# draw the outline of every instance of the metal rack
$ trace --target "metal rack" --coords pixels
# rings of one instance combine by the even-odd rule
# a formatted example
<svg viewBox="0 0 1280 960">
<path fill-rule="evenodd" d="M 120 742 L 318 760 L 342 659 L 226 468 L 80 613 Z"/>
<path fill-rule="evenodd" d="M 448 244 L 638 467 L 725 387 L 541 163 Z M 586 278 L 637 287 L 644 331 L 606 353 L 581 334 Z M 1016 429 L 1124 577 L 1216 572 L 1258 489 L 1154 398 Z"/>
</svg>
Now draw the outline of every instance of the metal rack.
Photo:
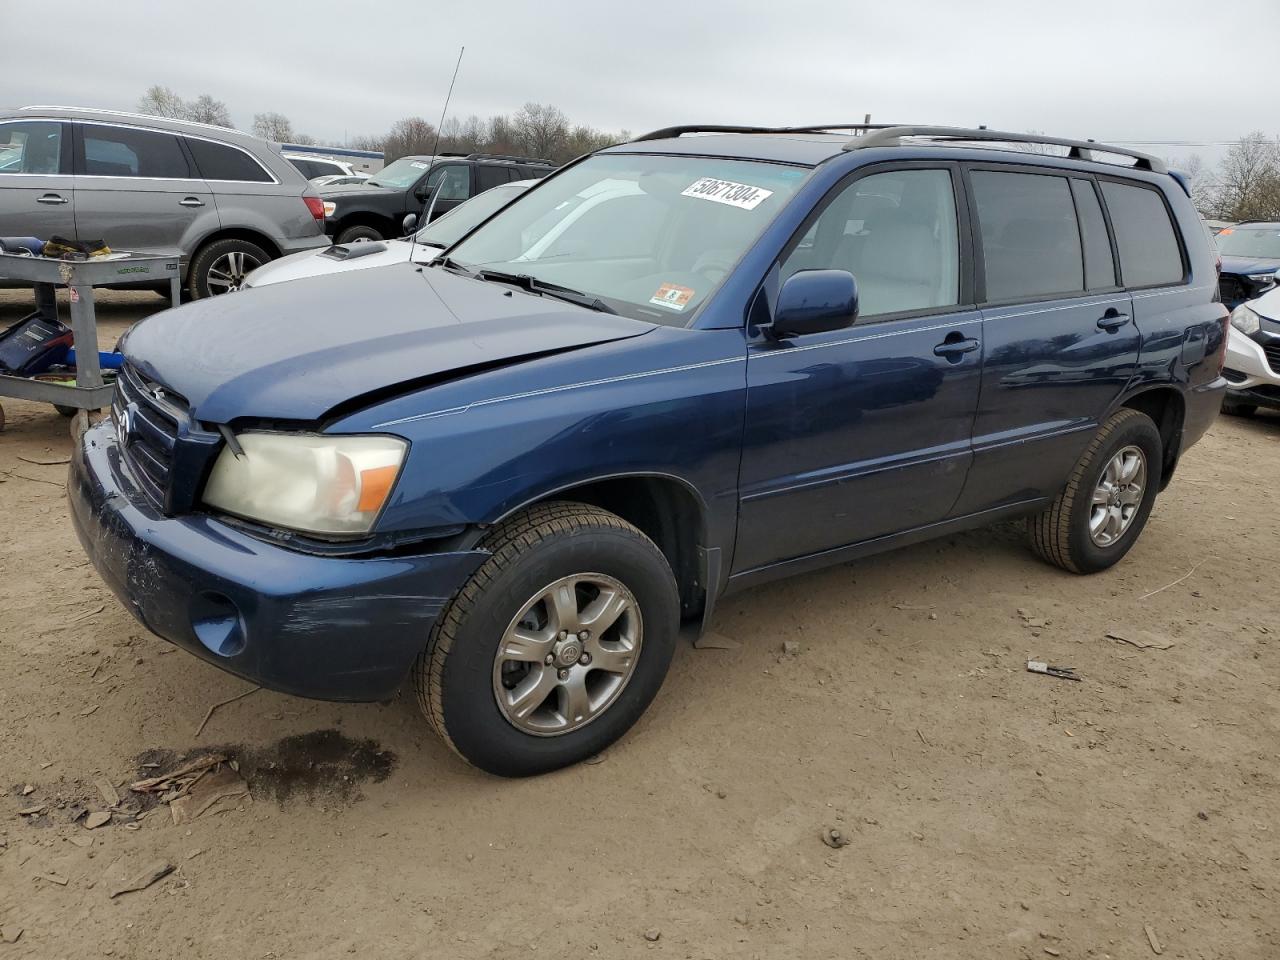
<svg viewBox="0 0 1280 960">
<path fill-rule="evenodd" d="M 113 386 L 104 384 L 99 358 L 94 291 L 95 286 L 168 283 L 173 306 L 180 304 L 180 265 L 177 257 L 150 256 L 130 253 L 79 261 L 0 254 L 0 280 L 46 283 L 69 288 L 71 292 L 70 312 L 76 348 L 76 385 L 51 383 L 24 377 L 0 375 L 0 397 L 9 397 L 47 403 L 78 410 L 99 410 L 111 405 Z M 0 425 L 4 414 L 0 409 Z"/>
</svg>

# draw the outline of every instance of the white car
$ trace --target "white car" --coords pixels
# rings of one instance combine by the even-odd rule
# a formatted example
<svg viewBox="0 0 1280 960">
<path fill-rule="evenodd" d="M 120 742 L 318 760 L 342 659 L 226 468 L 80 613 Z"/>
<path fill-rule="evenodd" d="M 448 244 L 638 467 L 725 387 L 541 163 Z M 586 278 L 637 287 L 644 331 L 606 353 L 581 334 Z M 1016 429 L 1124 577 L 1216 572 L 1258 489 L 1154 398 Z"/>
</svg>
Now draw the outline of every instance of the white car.
<svg viewBox="0 0 1280 960">
<path fill-rule="evenodd" d="M 1224 374 L 1230 385 L 1223 409 L 1226 414 L 1251 415 L 1261 406 L 1280 410 L 1280 286 L 1260 297 L 1236 307 L 1231 316 Z"/>
<path fill-rule="evenodd" d="M 378 266 L 412 259 L 416 262 L 427 262 L 537 182 L 537 179 L 510 182 L 484 191 L 419 230 L 414 237 L 383 241 L 364 240 L 277 259 L 253 271 L 241 285 L 244 289 L 326 274 Z"/>
<path fill-rule="evenodd" d="M 350 163 L 324 156 L 286 151 L 282 151 L 282 156 L 296 168 L 309 180 L 322 176 L 349 176 L 356 172 L 354 168 Z"/>
</svg>

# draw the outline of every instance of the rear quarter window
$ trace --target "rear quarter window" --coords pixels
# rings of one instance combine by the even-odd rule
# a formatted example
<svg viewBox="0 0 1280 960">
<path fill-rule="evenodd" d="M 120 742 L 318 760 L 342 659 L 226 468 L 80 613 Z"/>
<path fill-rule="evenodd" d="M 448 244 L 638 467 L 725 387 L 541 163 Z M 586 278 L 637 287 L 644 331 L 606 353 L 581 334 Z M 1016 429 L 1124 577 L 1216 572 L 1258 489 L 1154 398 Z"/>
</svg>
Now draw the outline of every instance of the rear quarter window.
<svg viewBox="0 0 1280 960">
<path fill-rule="evenodd" d="M 1116 239 L 1123 282 L 1126 287 L 1144 287 L 1182 283 L 1185 278 L 1185 268 L 1180 244 L 1163 197 L 1157 189 L 1102 180 L 1101 187 Z"/>
<path fill-rule="evenodd" d="M 210 141 L 187 137 L 186 141 L 202 177 L 207 180 L 273 183 L 271 175 L 250 155 L 240 149 Z"/>
</svg>

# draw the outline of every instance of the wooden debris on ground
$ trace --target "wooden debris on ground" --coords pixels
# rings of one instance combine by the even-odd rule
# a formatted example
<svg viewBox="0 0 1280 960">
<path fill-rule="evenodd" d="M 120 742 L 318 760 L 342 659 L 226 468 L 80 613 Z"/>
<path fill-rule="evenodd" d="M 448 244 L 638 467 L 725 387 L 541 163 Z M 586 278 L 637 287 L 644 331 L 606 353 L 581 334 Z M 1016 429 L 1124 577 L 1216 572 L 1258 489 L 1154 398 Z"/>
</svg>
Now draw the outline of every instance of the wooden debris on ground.
<svg viewBox="0 0 1280 960">
<path fill-rule="evenodd" d="M 159 802 L 168 804 L 174 824 L 185 823 L 207 814 L 216 814 L 251 801 L 248 785 L 224 754 L 205 754 L 181 765 L 168 773 L 140 780 L 130 785 L 134 792 L 159 794 Z"/>
<path fill-rule="evenodd" d="M 151 863 L 129 879 L 112 887 L 109 892 L 109 897 L 113 899 L 125 893 L 142 891 L 175 870 L 174 865 L 164 860 L 158 860 Z"/>
<path fill-rule="evenodd" d="M 1131 645 L 1139 649 L 1147 649 L 1166 650 L 1174 647 L 1174 641 L 1142 630 L 1132 631 L 1121 631 L 1114 629 L 1105 634 L 1106 639 Z"/>
<path fill-rule="evenodd" d="M 184 824 L 207 814 L 216 814 L 233 808 L 251 799 L 247 784 L 239 774 L 227 765 L 202 777 L 182 796 L 174 799 L 169 805 L 174 824 Z"/>
<path fill-rule="evenodd" d="M 1163 948 L 1153 928 L 1150 924 L 1144 924 L 1144 930 L 1151 948 L 1154 954 L 1159 955 L 1163 954 Z"/>
</svg>

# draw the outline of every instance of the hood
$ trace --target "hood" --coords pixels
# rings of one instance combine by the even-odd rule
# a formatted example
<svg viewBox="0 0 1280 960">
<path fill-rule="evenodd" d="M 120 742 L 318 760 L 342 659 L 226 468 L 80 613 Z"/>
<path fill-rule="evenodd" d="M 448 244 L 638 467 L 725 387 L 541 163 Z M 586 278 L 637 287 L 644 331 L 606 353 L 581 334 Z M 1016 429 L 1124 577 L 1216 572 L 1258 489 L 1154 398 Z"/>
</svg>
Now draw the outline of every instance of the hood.
<svg viewBox="0 0 1280 960">
<path fill-rule="evenodd" d="M 127 358 L 148 377 L 186 397 L 196 419 L 225 424 L 239 417 L 316 421 L 338 405 L 387 390 L 475 368 L 637 336 L 654 329 L 651 324 L 516 291 L 442 270 L 400 264 L 315 277 L 306 283 L 280 284 L 206 299 L 153 316 L 132 328 L 122 346 Z"/>
<path fill-rule="evenodd" d="M 1280 259 L 1242 257 L 1225 255 L 1221 257 L 1222 268 L 1221 272 L 1236 275 L 1244 275 L 1255 273 L 1271 272 L 1280 268 Z"/>
<path fill-rule="evenodd" d="M 361 255 L 344 259 L 326 255 L 331 248 L 311 249 L 271 261 L 255 269 L 247 281 L 248 288 L 256 288 L 286 281 L 301 279 L 327 274 L 405 263 L 409 260 L 409 244 L 403 240 L 379 241 L 362 241 L 357 248 Z M 440 254 L 440 247 L 417 244 L 413 252 L 414 262 L 424 263 Z"/>
<path fill-rule="evenodd" d="M 1276 287 L 1254 299 L 1246 302 L 1247 307 L 1266 319 L 1273 321 L 1280 321 L 1280 287 Z"/>
</svg>

